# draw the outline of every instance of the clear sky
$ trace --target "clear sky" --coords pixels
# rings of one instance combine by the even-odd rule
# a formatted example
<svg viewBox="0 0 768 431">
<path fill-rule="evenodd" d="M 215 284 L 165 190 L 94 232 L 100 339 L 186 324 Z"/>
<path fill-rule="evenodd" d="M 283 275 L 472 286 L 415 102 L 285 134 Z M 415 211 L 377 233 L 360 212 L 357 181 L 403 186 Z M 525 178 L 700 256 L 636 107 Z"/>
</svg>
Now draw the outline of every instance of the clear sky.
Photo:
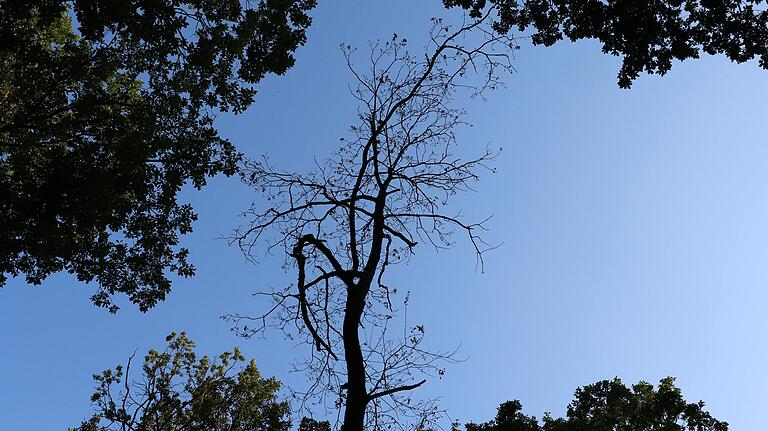
<svg viewBox="0 0 768 431">
<path fill-rule="evenodd" d="M 528 414 L 562 414 L 576 387 L 619 375 L 627 383 L 675 375 L 688 400 L 706 400 L 710 413 L 731 423 L 733 431 L 763 429 L 768 385 L 768 314 L 768 148 L 765 137 L 768 91 L 768 74 L 755 64 L 735 65 L 717 57 L 675 65 L 667 77 L 642 76 L 629 91 L 616 87 L 619 59 L 603 55 L 596 44 L 586 42 L 546 48 L 523 47 L 514 58 L 517 72 L 508 79 L 508 88 L 491 95 L 488 101 L 462 100 L 475 127 L 460 131 L 460 147 L 470 156 L 490 144 L 503 147 L 497 174 L 484 177 L 477 192 L 453 201 L 469 218 L 494 214 L 490 235 L 504 245 L 487 257 L 485 274 L 475 270 L 474 257 L 461 241 L 454 251 L 438 253 L 423 247 L 410 264 L 391 272 L 392 284 L 412 292 L 411 319 L 425 322 L 430 343 L 447 349 L 460 344 L 464 362 L 451 366 L 442 381 L 429 381 L 421 393 L 440 398 L 454 420 L 490 420 L 500 402 L 520 398 Z M 115 316 L 93 306 L 88 299 L 93 290 L 66 276 L 55 276 L 39 287 L 27 287 L 15 279 L 0 294 L 0 430 L 62 430 L 90 415 L 91 374 L 124 362 L 132 352 L 162 346 L 168 332 L 186 330 L 204 353 L 215 354 L 239 344 L 266 374 L 299 386 L 302 377 L 288 374 L 290 360 L 305 353 L 276 334 L 268 340 L 239 340 L 218 316 L 232 312 L 256 313 L 266 306 L 250 297 L 259 287 L 281 286 L 294 276 L 281 271 L 279 257 L 266 257 L 256 266 L 246 263 L 240 252 L 215 237 L 227 234 L 256 195 L 233 179 L 217 178 L 202 192 L 184 194 L 201 214 L 194 233 L 185 239 L 199 272 L 196 278 L 177 281 L 167 301 L 144 315 L 127 305 Z M 298 54 L 297 66 L 284 77 L 265 80 L 253 109 L 239 118 L 221 118 L 220 129 L 250 156 L 268 153 L 275 164 L 302 170 L 332 151 L 354 118 L 355 106 L 345 87 L 350 80 L 338 48 L 342 41 L 366 49 L 367 41 L 397 33 L 417 44 L 425 36 L 431 15 L 459 16 L 442 10 L 440 1 L 319 1 L 307 44 Z"/>
</svg>

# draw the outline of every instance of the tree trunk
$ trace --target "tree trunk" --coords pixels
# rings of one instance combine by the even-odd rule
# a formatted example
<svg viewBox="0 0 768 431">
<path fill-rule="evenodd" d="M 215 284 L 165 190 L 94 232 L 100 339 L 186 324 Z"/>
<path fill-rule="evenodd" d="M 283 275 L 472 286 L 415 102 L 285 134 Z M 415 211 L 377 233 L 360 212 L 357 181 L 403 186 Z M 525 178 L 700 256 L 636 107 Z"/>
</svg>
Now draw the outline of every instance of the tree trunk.
<svg viewBox="0 0 768 431">
<path fill-rule="evenodd" d="M 360 321 L 365 304 L 365 299 L 361 293 L 368 289 L 362 289 L 359 285 L 354 288 L 348 288 L 347 305 L 343 325 L 343 341 L 348 380 L 347 385 L 347 396 L 342 431 L 363 431 L 364 427 L 365 412 L 368 402 L 368 396 L 366 388 L 366 380 L 364 362 L 359 337 L 359 329 Z"/>
</svg>

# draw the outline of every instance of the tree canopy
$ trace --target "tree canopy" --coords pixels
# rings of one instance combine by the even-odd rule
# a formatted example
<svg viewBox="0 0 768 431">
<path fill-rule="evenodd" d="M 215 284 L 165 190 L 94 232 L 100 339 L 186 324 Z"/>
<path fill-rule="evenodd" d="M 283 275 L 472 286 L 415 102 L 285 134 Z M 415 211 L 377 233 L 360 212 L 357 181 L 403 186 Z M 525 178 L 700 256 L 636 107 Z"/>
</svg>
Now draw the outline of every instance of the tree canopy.
<svg viewBox="0 0 768 431">
<path fill-rule="evenodd" d="M 72 431 L 177 431 L 208 431 L 212 430 L 231 431 L 287 431 L 290 426 L 288 404 L 277 399 L 280 382 L 273 378 L 263 379 L 253 360 L 243 366 L 245 359 L 238 349 L 221 354 L 216 361 L 206 357 L 198 358 L 194 351 L 195 344 L 184 333 L 167 336 L 168 347 L 163 351 L 149 350 L 142 367 L 142 378 L 137 379 L 130 377 L 131 359 L 125 367 L 120 366 L 93 376 L 98 386 L 91 399 L 96 407 L 94 415 Z M 302 430 L 323 431 L 325 423 L 307 419 Z"/>
<path fill-rule="evenodd" d="M 516 400 L 502 403 L 494 420 L 481 424 L 466 423 L 466 431 L 628 431 L 651 430 L 686 431 L 728 431 L 728 424 L 712 417 L 704 408 L 704 402 L 692 403 L 685 401 L 679 388 L 675 386 L 673 378 L 668 377 L 661 380 L 657 388 L 644 381 L 628 387 L 618 378 L 598 382 L 576 390 L 574 399 L 567 408 L 567 417 L 554 419 L 546 413 L 541 424 L 536 418 L 522 413 L 522 404 Z"/>
<path fill-rule="evenodd" d="M 627 89 L 642 72 L 662 75 L 669 71 L 674 60 L 681 61 L 698 57 L 703 53 L 724 55 L 732 61 L 739 63 L 758 58 L 760 67 L 768 69 L 768 7 L 764 0 L 655 0 L 649 1 L 619 0 L 443 0 L 446 7 L 461 7 L 469 10 L 473 16 L 480 16 L 490 3 L 498 9 L 498 16 L 494 26 L 496 31 L 506 34 L 516 29 L 522 33 L 530 29 L 530 36 L 534 44 L 549 46 L 561 40 L 597 39 L 602 45 L 602 52 L 622 57 L 622 65 L 618 75 L 618 85 Z"/>
<path fill-rule="evenodd" d="M 53 272 L 68 271 L 82 281 L 98 283 L 99 288 L 92 298 L 95 304 L 117 311 L 112 294 L 123 293 L 144 312 L 163 299 L 170 289 L 169 272 L 188 277 L 195 272 L 178 237 L 191 231 L 196 216 L 189 205 L 178 201 L 178 193 L 185 183 L 200 189 L 210 175 L 234 173 L 239 156 L 231 143 L 220 136 L 213 123 L 217 112 L 243 112 L 253 101 L 256 83 L 269 73 L 282 74 L 294 64 L 293 52 L 304 42 L 314 0 L 224 0 L 220 1 L 178 0 L 163 2 L 143 0 L 40 0 L 24 2 L 0 0 L 0 230 L 0 287 L 9 277 L 23 275 L 28 283 L 39 284 Z"/>
<path fill-rule="evenodd" d="M 239 155 L 231 143 L 220 136 L 213 122 L 218 111 L 243 112 L 253 101 L 256 83 L 269 73 L 282 74 L 294 64 L 293 52 L 304 42 L 315 0 L 177 0 L 162 2 L 143 0 L 37 0 L 26 2 L 0 0 L 0 249 L 0 287 L 9 276 L 23 276 L 29 284 L 39 284 L 51 274 L 65 270 L 85 282 L 99 285 L 91 300 L 116 312 L 113 295 L 121 292 L 145 312 L 170 292 L 169 274 L 189 276 L 195 273 L 179 237 L 191 231 L 196 216 L 192 208 L 177 198 L 184 183 L 200 188 L 212 174 L 236 172 Z M 534 44 L 552 45 L 560 40 L 598 39 L 607 53 L 623 57 L 618 84 L 628 88 L 641 72 L 665 74 L 674 61 L 700 57 L 701 53 L 721 54 L 738 63 L 758 58 L 760 66 L 768 69 L 768 12 L 760 0 L 662 0 L 643 2 L 628 0 L 443 0 L 445 6 L 465 8 L 476 19 L 492 7 L 496 20 L 493 29 L 502 34 L 529 30 Z"/>
</svg>

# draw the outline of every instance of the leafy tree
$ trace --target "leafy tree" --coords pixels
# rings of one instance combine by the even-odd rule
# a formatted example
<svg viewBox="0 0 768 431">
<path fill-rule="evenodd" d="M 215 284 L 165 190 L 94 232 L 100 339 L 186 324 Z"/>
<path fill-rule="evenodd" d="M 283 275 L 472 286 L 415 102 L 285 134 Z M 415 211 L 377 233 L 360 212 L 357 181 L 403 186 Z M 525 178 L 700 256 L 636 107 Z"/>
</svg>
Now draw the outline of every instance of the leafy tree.
<svg viewBox="0 0 768 431">
<path fill-rule="evenodd" d="M 465 427 L 467 431 L 541 431 L 542 429 L 538 421 L 535 417 L 527 416 L 522 413 L 522 404 L 517 400 L 513 400 L 501 404 L 498 408 L 496 418 L 491 421 L 479 424 L 471 423 L 467 423 Z"/>
<path fill-rule="evenodd" d="M 251 220 L 237 232 L 235 239 L 247 255 L 258 244 L 267 248 L 284 250 L 289 269 L 296 271 L 297 281 L 284 289 L 261 292 L 274 298 L 275 306 L 263 316 L 229 316 L 240 322 L 246 335 L 275 326 L 293 340 L 301 340 L 313 347 L 310 356 L 299 365 L 311 378 L 303 399 L 317 398 L 343 410 L 343 430 L 383 429 L 392 426 L 406 427 L 409 420 L 423 427 L 428 426 L 435 411 L 434 402 L 414 400 L 411 391 L 423 385 L 428 377 L 442 376 L 444 363 L 451 360 L 452 352 L 436 352 L 423 347 L 425 327 L 408 323 L 400 304 L 407 305 L 408 295 L 398 297 L 396 287 L 387 285 L 387 271 L 398 263 L 406 262 L 420 243 L 450 248 L 455 229 L 466 235 L 479 260 L 488 246 L 480 236 L 484 224 L 465 221 L 459 214 L 445 206 L 453 195 L 472 188 L 496 154 L 485 147 L 474 157 L 464 159 L 456 154 L 455 129 L 463 123 L 463 110 L 453 103 L 458 91 L 481 95 L 501 84 L 500 76 L 509 70 L 508 37 L 491 32 L 487 16 L 453 29 L 436 19 L 424 54 L 410 55 L 405 39 L 396 37 L 374 45 L 365 66 L 355 66 L 351 47 L 343 49 L 355 83 L 352 93 L 358 116 L 349 136 L 341 141 L 338 150 L 309 173 L 286 172 L 273 167 L 267 159 L 249 162 L 243 173 L 251 187 L 267 195 L 247 214 Z"/>
<path fill-rule="evenodd" d="M 763 0 L 655 0 L 649 1 L 619 0 L 443 0 L 447 8 L 456 6 L 471 10 L 472 16 L 480 16 L 490 4 L 498 8 L 498 18 L 494 25 L 495 30 L 505 34 L 515 29 L 522 32 L 530 28 L 533 44 L 549 46 L 561 40 L 597 39 L 602 45 L 602 52 L 624 58 L 618 77 L 619 87 L 628 88 L 641 72 L 664 74 L 670 70 L 673 60 L 685 60 L 699 57 L 702 52 L 713 55 L 720 54 L 739 64 L 759 57 L 759 66 L 768 70 L 768 10 Z"/>
<path fill-rule="evenodd" d="M 536 418 L 522 413 L 522 404 L 516 400 L 503 403 L 499 406 L 496 418 L 489 422 L 478 424 L 466 423 L 466 431 L 631 431 L 654 430 L 677 431 L 728 431 L 728 424 L 712 417 L 704 408 L 704 402 L 689 403 L 683 399 L 680 389 L 675 386 L 673 378 L 668 377 L 661 380 L 657 388 L 647 382 L 641 382 L 630 387 L 625 386 L 620 379 L 601 381 L 576 390 L 575 398 L 568 407 L 566 418 L 554 419 L 546 413 L 541 424 Z"/>
<path fill-rule="evenodd" d="M 299 425 L 298 431 L 329 431 L 331 430 L 329 421 L 320 421 L 307 417 L 303 417 Z"/>
<path fill-rule="evenodd" d="M 147 0 L 0 0 L 0 287 L 8 276 L 24 275 L 28 283 L 39 284 L 53 272 L 68 271 L 84 282 L 97 281 L 99 288 L 92 298 L 95 304 L 117 311 L 112 294 L 123 293 L 144 312 L 163 299 L 170 289 L 168 271 L 187 277 L 195 271 L 187 259 L 188 251 L 179 246 L 179 235 L 188 233 L 196 217 L 190 206 L 178 201 L 178 192 L 185 183 L 200 189 L 211 174 L 234 174 L 239 156 L 231 144 L 220 136 L 213 123 L 217 111 L 243 112 L 253 101 L 255 84 L 268 74 L 282 74 L 294 64 L 293 52 L 303 43 L 315 0 L 176 0 L 159 2 Z"/>
<path fill-rule="evenodd" d="M 237 431 L 287 431 L 290 427 L 288 403 L 276 401 L 280 384 L 275 378 L 263 379 L 253 360 L 243 366 L 245 359 L 238 349 L 221 354 L 217 361 L 206 357 L 198 358 L 194 352 L 194 344 L 184 333 L 167 336 L 168 346 L 163 352 L 150 350 L 144 361 L 141 379 L 131 379 L 131 358 L 124 369 L 122 365 L 94 376 L 97 388 L 91 399 L 96 408 L 95 414 L 72 431 Z M 323 431 L 321 426 L 306 431 Z"/>
</svg>

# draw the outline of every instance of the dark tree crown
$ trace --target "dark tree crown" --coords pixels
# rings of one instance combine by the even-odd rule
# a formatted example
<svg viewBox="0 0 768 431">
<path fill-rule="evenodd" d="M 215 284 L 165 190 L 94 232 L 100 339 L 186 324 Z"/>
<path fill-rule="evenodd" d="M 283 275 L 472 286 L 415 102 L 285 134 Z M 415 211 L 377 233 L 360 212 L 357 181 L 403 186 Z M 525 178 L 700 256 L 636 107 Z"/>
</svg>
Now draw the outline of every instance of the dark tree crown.
<svg viewBox="0 0 768 431">
<path fill-rule="evenodd" d="M 201 189 L 210 175 L 235 173 L 239 155 L 230 142 L 220 136 L 213 123 L 217 111 L 243 112 L 253 101 L 255 84 L 267 74 L 282 74 L 294 64 L 293 52 L 304 42 L 314 0 L 206 1 L 87 1 L 41 0 L 26 2 L 0 0 L 0 227 L 0 287 L 8 276 L 23 275 L 28 283 L 39 284 L 51 274 L 65 270 L 85 282 L 95 281 L 100 288 L 92 298 L 95 304 L 117 311 L 112 294 L 123 293 L 144 312 L 163 299 L 170 289 L 169 272 L 185 277 L 194 274 L 187 250 L 179 246 L 179 236 L 189 232 L 196 217 L 191 207 L 178 201 L 178 192 L 186 183 Z"/>
<path fill-rule="evenodd" d="M 515 29 L 521 32 L 531 29 L 530 36 L 534 44 L 549 46 L 561 40 L 597 39 L 602 45 L 602 52 L 622 57 L 622 65 L 618 75 L 618 85 L 623 88 L 629 88 L 640 73 L 664 74 L 670 70 L 673 61 L 697 58 L 703 53 L 724 55 L 734 62 L 741 63 L 757 58 L 761 68 L 768 68 L 768 8 L 763 0 L 655 0 L 649 1 L 619 0 L 443 0 L 446 7 L 461 7 L 469 10 L 471 15 L 479 16 L 490 3 L 499 9 L 494 27 L 498 32 L 507 33 Z"/>
<path fill-rule="evenodd" d="M 642 381 L 628 388 L 619 378 L 600 381 L 576 390 L 574 400 L 569 404 L 566 417 L 554 419 L 549 414 L 545 414 L 541 422 L 535 417 L 522 414 L 522 404 L 516 400 L 502 403 L 494 420 L 480 424 L 466 423 L 466 431 L 628 431 L 651 430 L 688 431 L 728 431 L 728 423 L 716 419 L 704 409 L 704 402 L 692 403 L 685 401 L 679 388 L 675 386 L 673 378 L 668 377 L 661 380 L 656 388 L 651 384 Z"/>
</svg>

